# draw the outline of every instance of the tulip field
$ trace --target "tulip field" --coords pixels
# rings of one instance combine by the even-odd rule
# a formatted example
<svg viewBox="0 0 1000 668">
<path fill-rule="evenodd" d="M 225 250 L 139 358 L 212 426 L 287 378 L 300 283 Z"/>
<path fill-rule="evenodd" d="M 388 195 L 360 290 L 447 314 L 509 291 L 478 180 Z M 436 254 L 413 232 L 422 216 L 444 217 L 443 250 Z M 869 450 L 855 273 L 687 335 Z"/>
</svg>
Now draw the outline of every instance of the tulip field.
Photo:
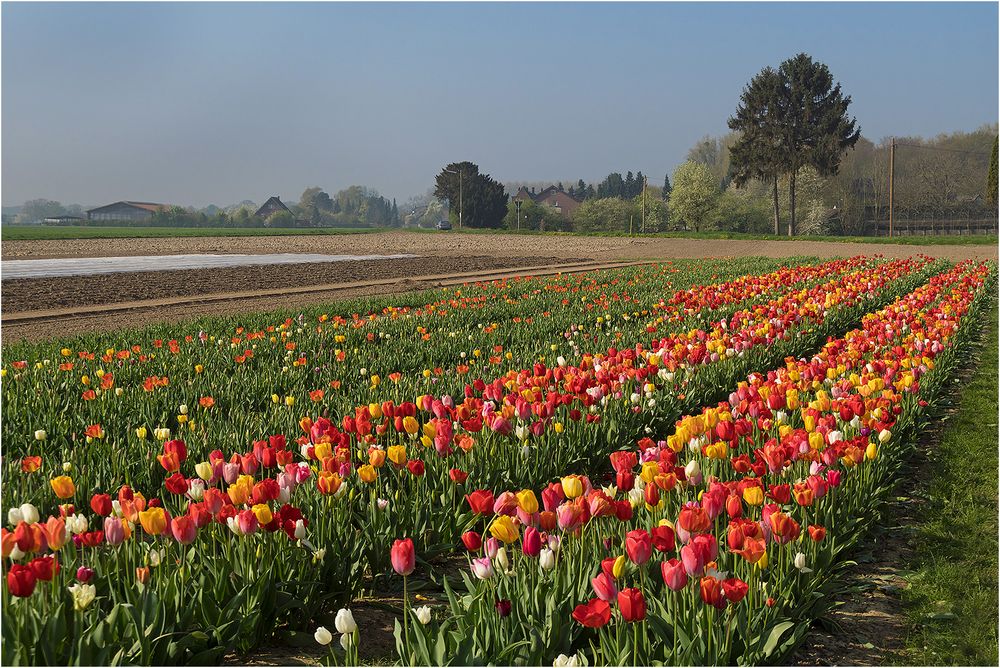
<svg viewBox="0 0 1000 668">
<path fill-rule="evenodd" d="M 291 631 L 309 636 L 329 664 L 356 664 L 367 633 L 351 608 L 372 596 L 398 596 L 393 662 L 408 665 L 742 665 L 780 662 L 801 640 L 871 522 L 872 508 L 892 490 L 917 434 L 958 367 L 996 291 L 996 264 L 860 257 L 821 262 L 808 258 L 678 261 L 578 274 L 512 279 L 274 314 L 251 314 L 64 339 L 2 347 L 3 594 L 2 661 L 8 665 L 212 664 L 253 653 Z"/>
</svg>

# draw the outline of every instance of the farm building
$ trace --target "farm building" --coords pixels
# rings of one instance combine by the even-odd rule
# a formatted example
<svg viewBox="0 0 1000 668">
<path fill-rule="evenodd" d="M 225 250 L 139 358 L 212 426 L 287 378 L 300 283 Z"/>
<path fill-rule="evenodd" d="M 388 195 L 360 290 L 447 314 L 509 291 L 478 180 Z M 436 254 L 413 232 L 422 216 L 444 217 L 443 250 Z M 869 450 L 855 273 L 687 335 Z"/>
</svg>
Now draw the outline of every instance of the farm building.
<svg viewBox="0 0 1000 668">
<path fill-rule="evenodd" d="M 524 201 L 533 201 L 537 204 L 551 208 L 565 218 L 570 218 L 582 203 L 564 191 L 559 189 L 555 186 L 550 186 L 537 194 L 530 192 L 522 186 L 512 199 Z"/>
<path fill-rule="evenodd" d="M 283 211 L 291 213 L 287 206 L 283 204 L 278 196 L 272 196 L 258 209 L 254 215 L 254 217 L 265 219 L 276 213 Z"/>
<path fill-rule="evenodd" d="M 138 221 L 147 220 L 152 217 L 154 212 L 170 210 L 170 205 L 145 202 L 127 201 L 121 201 L 93 209 L 87 211 L 87 219 L 98 221 L 127 221 L 131 220 Z"/>
</svg>

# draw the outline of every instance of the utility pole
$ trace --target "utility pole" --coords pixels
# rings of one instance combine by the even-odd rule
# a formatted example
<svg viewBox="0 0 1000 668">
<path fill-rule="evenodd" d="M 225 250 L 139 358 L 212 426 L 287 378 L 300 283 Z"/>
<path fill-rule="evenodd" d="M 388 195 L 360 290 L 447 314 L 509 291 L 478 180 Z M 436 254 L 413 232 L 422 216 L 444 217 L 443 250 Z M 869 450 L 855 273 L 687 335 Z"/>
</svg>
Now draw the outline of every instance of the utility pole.
<svg viewBox="0 0 1000 668">
<path fill-rule="evenodd" d="M 890 141 L 889 168 L 889 237 L 893 237 L 894 209 L 894 156 L 896 143 L 894 137 Z"/>
<path fill-rule="evenodd" d="M 520 231 L 520 215 L 521 199 L 514 199 L 514 204 L 515 202 L 517 230 Z"/>
<path fill-rule="evenodd" d="M 464 170 L 460 168 L 459 172 L 460 182 L 460 200 L 459 223 L 459 229 L 463 229 L 463 214 L 464 210 L 463 199 L 463 176 Z"/>
<path fill-rule="evenodd" d="M 644 235 L 645 231 L 646 205 L 646 190 L 648 179 L 648 177 L 644 176 L 644 180 L 642 192 L 642 212 L 641 231 Z"/>
</svg>

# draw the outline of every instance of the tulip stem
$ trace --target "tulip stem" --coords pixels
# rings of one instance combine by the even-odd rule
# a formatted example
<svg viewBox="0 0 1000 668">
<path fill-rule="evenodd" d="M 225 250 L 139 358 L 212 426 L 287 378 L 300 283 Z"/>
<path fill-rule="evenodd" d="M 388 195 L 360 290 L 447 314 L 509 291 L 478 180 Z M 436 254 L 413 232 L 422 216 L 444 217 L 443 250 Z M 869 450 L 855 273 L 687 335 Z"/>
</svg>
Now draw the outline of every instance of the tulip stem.
<svg viewBox="0 0 1000 668">
<path fill-rule="evenodd" d="M 409 609 L 407 583 L 408 577 L 404 575 L 403 608 L 403 618 L 404 640 L 404 644 L 406 648 L 408 665 L 413 665 L 412 657 L 408 637 L 408 627 Z"/>
</svg>

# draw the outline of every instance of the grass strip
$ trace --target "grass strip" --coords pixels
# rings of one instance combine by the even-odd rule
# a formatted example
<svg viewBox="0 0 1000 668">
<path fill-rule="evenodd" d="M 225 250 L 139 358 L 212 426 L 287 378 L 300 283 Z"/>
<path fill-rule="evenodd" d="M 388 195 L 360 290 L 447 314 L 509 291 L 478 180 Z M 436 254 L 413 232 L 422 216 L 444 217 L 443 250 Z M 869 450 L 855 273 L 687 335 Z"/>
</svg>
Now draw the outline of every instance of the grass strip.
<svg viewBox="0 0 1000 668">
<path fill-rule="evenodd" d="M 995 301 L 983 323 L 983 337 L 972 377 L 961 389 L 959 402 L 949 424 L 943 430 L 940 444 L 930 454 L 930 467 L 935 473 L 928 486 L 925 518 L 914 536 L 916 549 L 903 598 L 909 626 L 905 652 L 898 658 L 908 665 L 998 665 L 998 336 L 997 307 Z"/>
</svg>

